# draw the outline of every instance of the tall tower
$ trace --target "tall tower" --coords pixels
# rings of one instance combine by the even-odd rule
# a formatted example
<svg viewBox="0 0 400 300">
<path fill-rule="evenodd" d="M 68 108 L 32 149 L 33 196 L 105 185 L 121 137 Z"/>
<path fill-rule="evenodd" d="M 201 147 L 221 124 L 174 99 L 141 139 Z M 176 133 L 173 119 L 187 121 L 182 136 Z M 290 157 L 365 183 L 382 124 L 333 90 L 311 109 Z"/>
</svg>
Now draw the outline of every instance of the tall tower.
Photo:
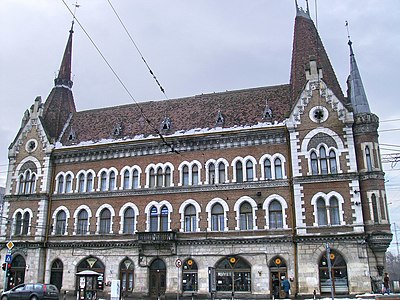
<svg viewBox="0 0 400 300">
<path fill-rule="evenodd" d="M 72 87 L 73 83 L 71 79 L 72 51 L 73 23 L 72 24 L 67 44 L 64 53 L 59 72 L 57 77 L 54 81 L 54 86 L 47 99 L 44 105 L 43 114 L 43 122 L 51 142 L 54 143 L 59 137 L 67 121 L 70 117 L 72 113 L 76 112 L 76 109 L 72 92 Z"/>
<path fill-rule="evenodd" d="M 371 274 L 378 283 L 382 280 L 378 278 L 383 274 L 385 255 L 387 249 L 392 239 L 392 235 L 390 231 L 389 215 L 384 184 L 384 174 L 380 157 L 378 137 L 379 118 L 375 114 L 371 113 L 368 102 L 354 54 L 351 41 L 349 39 L 350 55 L 350 75 L 348 79 L 348 97 L 350 98 L 354 116 L 354 123 L 353 127 L 356 151 L 357 155 L 357 165 L 359 174 L 360 190 L 360 196 L 369 251 L 372 251 L 374 255 L 369 255 L 371 270 Z"/>
</svg>

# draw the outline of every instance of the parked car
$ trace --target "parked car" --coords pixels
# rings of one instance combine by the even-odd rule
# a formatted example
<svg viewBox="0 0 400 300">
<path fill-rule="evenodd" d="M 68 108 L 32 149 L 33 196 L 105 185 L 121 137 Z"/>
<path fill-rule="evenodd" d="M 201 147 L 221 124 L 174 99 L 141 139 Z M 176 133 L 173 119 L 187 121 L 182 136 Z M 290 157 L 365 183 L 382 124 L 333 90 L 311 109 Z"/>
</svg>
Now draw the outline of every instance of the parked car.
<svg viewBox="0 0 400 300">
<path fill-rule="evenodd" d="M 59 300 L 59 292 L 56 286 L 51 284 L 33 283 L 25 283 L 17 286 L 7 291 L 4 291 L 1 295 L 1 300 L 10 300 L 14 299 L 19 300 Z"/>
</svg>

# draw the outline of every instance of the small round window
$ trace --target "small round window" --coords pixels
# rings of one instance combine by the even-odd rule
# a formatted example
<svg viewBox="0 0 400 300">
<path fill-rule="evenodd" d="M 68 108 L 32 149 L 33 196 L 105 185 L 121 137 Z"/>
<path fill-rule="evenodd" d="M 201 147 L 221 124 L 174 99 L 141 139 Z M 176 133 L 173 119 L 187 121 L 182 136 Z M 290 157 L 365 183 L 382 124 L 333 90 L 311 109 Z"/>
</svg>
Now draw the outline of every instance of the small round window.
<svg viewBox="0 0 400 300">
<path fill-rule="evenodd" d="M 26 144 L 26 151 L 30 153 L 36 150 L 38 144 L 36 140 L 34 139 L 30 139 Z"/>
<path fill-rule="evenodd" d="M 321 123 L 327 120 L 328 116 L 328 112 L 326 108 L 321 106 L 315 106 L 317 107 L 313 107 L 310 111 L 309 116 L 312 121 L 317 123 Z"/>
</svg>

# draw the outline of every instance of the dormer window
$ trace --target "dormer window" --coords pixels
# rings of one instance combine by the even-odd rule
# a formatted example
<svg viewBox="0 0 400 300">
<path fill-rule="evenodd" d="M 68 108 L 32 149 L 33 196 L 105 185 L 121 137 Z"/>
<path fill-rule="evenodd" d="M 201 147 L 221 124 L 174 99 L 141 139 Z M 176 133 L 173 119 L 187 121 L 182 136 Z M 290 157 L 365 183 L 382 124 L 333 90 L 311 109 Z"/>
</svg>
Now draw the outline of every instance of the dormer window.
<svg viewBox="0 0 400 300">
<path fill-rule="evenodd" d="M 217 119 L 216 122 L 216 126 L 218 127 L 222 127 L 224 124 L 224 118 L 221 112 L 222 111 L 218 111 Z"/>
<path fill-rule="evenodd" d="M 69 142 L 70 141 L 74 141 L 76 139 L 76 135 L 74 131 L 71 129 L 69 134 L 68 137 Z"/>
<path fill-rule="evenodd" d="M 171 128 L 171 119 L 169 117 L 165 117 L 161 124 L 161 128 L 163 131 L 170 130 Z"/>
<path fill-rule="evenodd" d="M 268 99 L 266 99 L 266 101 L 265 108 L 263 114 L 263 119 L 266 119 L 270 121 L 271 120 L 273 116 L 272 111 L 268 104 Z"/>
<path fill-rule="evenodd" d="M 115 136 L 120 136 L 122 134 L 123 126 L 120 122 L 118 125 L 117 123 L 114 127 L 112 134 Z"/>
</svg>

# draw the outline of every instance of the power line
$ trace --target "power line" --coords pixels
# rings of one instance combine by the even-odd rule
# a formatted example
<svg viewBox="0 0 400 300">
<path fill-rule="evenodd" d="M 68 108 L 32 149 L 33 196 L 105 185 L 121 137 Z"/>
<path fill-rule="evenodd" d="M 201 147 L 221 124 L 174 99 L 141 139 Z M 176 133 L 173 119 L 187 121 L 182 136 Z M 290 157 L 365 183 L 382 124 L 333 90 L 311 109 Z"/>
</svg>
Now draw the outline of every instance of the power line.
<svg viewBox="0 0 400 300">
<path fill-rule="evenodd" d="M 156 83 L 159 87 L 161 91 L 165 96 L 168 100 L 168 98 L 164 89 L 161 85 L 159 81 L 142 54 L 136 43 L 129 32 L 127 28 L 123 22 L 119 15 L 112 4 L 110 0 L 107 0 L 113 11 L 124 29 L 132 43 L 136 49 L 147 68 L 152 76 Z"/>
<path fill-rule="evenodd" d="M 141 115 L 146 121 L 149 127 L 158 135 L 165 145 L 169 147 L 174 153 L 181 154 L 176 150 L 175 150 L 172 144 L 167 142 L 165 138 L 159 130 L 155 127 L 154 127 L 149 119 L 145 114 L 142 108 L 133 96 L 132 94 L 122 80 L 114 69 L 108 61 L 94 41 L 78 19 L 71 10 L 66 3 L 65 0 L 61 0 L 67 8 L 78 24 L 90 41 L 102 58 L 103 60 L 117 79 L 118 81 L 137 107 L 138 108 Z"/>
</svg>

